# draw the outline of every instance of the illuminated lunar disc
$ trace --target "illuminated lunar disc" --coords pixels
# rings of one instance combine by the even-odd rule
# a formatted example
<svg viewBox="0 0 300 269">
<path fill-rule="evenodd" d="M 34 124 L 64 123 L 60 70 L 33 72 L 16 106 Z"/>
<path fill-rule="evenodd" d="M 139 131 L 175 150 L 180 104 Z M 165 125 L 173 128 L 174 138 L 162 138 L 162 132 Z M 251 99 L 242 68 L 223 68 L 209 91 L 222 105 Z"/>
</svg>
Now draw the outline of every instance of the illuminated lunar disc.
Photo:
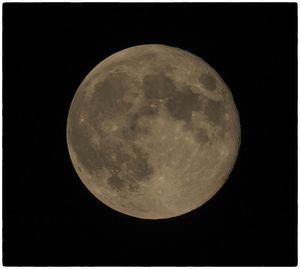
<svg viewBox="0 0 300 269">
<path fill-rule="evenodd" d="M 91 193 L 110 208 L 131 216 L 147 219 L 155 219 L 168 218 L 181 215 L 199 207 L 211 198 L 225 183 L 234 165 L 238 152 L 240 141 L 240 126 L 238 113 L 231 92 L 216 71 L 200 58 L 184 50 L 163 45 L 141 45 L 120 51 L 107 58 L 95 67 L 82 82 L 73 99 L 69 112 L 67 124 L 67 137 L 68 147 L 72 162 L 79 177 Z"/>
</svg>

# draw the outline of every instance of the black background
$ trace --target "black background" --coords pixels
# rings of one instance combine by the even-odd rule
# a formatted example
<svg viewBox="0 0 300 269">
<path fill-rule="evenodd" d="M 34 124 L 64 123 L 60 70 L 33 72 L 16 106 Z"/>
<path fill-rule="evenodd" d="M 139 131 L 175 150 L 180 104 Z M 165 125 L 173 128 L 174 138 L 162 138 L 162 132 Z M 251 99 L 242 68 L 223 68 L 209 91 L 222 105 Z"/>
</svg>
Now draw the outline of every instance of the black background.
<svg viewBox="0 0 300 269">
<path fill-rule="evenodd" d="M 297 261 L 297 19 L 297 4 L 145 4 L 4 4 L 3 9 L 3 240 L 3 265 L 232 265 L 296 265 Z M 231 89 L 240 114 L 242 133 L 240 152 L 234 169 L 227 183 L 212 199 L 199 209 L 177 218 L 155 221 L 136 219 L 111 210 L 96 199 L 83 185 L 74 170 L 68 154 L 66 139 L 66 123 L 68 110 L 77 87 L 90 70 L 103 59 L 115 52 L 128 47 L 147 43 L 160 43 L 185 49 L 201 57 L 218 71 Z"/>
</svg>

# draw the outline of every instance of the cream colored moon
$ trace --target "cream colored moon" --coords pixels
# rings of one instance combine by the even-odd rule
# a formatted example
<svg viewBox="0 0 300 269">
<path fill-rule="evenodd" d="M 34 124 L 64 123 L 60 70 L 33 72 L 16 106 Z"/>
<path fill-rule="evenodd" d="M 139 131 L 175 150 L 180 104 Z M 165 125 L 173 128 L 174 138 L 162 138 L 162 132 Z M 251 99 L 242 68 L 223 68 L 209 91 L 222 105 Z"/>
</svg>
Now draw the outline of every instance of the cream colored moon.
<svg viewBox="0 0 300 269">
<path fill-rule="evenodd" d="M 110 208 L 131 216 L 147 219 L 161 219 L 182 215 L 201 206 L 213 196 L 225 183 L 234 165 L 238 152 L 240 141 L 240 129 L 239 116 L 231 92 L 216 71 L 200 58 L 184 50 L 163 45 L 141 45 L 120 51 L 107 58 L 95 67 L 82 82 L 73 99 L 69 112 L 67 124 L 67 137 L 68 147 L 72 162 L 79 177 L 91 193 Z"/>
</svg>

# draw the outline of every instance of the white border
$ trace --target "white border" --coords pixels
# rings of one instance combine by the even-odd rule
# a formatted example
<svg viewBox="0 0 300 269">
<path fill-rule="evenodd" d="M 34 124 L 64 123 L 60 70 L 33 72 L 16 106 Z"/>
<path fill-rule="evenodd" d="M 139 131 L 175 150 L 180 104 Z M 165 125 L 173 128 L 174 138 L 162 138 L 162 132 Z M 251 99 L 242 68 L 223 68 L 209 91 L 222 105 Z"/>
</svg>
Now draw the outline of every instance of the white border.
<svg viewBox="0 0 300 269">
<path fill-rule="evenodd" d="M 192 1 L 177 1 L 165 0 L 157 1 L 143 0 L 121 1 L 123 0 L 116 1 L 110 0 L 102 1 L 88 0 L 90 1 L 74 0 L 70 2 L 67 1 L 53 0 L 51 1 L 36 1 L 39 3 L 51 3 L 55 2 L 68 3 L 100 3 L 104 2 L 117 3 L 207 3 L 211 2 L 218 3 L 266 3 L 270 2 L 273 3 L 282 3 L 286 2 L 298 4 L 299 0 L 295 1 L 289 1 L 267 0 L 261 1 L 249 0 L 244 2 L 240 0 L 222 1 L 215 0 L 205 1 L 196 0 Z M 2 6 L 0 14 L 0 26 L 1 30 L 0 43 L 0 49 L 2 54 L 2 35 L 3 31 L 2 24 L 2 10 L 3 6 Z M 0 254 L 0 258 L 1 262 L 0 267 L 4 268 L 2 261 L 2 220 L 0 223 L 1 237 Z M 31 1 L 20 0 L 16 1 L 0 1 L 1 4 L 6 3 L 12 2 L 19 3 L 35 3 L 37 2 Z M 0 166 L 0 170 L 1 178 L 3 173 L 2 169 L 3 157 L 3 150 L 2 150 Z M 0 107 L 0 111 L 3 111 L 2 104 L 2 83 L 1 84 Z M 2 118 L 3 114 L 0 118 L 1 134 L 1 139 L 3 134 L 2 132 L 3 128 Z M 299 246 L 299 236 L 297 233 L 298 243 L 298 260 L 300 255 Z M 2 212 L 2 199 L 0 199 L 0 212 L 2 218 Z M 0 72 L 0 78 L 2 82 L 2 64 L 1 63 Z M 298 224 L 300 223 L 300 219 L 299 208 L 298 209 Z M 258 268 L 256 267 L 232 267 L 235 268 Z M 299 175 L 298 173 L 298 198 L 299 196 Z M 0 188 L 0 192 L 2 196 L 2 180 L 1 181 Z M 136 267 L 129 266 L 125 268 L 143 268 L 138 266 Z M 125 267 L 100 267 L 103 268 L 123 268 Z M 298 101 L 298 116 L 300 111 L 300 106 Z M 3 149 L 2 144 L 2 138 L 0 141 L 0 148 Z M 176 268 L 174 267 L 155 267 L 158 268 Z M 21 266 L 24 268 L 30 268 L 33 266 Z M 46 267 L 61 268 L 66 268 L 64 267 L 58 267 L 48 266 Z M 298 96 L 299 94 L 299 86 L 300 84 L 298 79 Z M 210 266 L 202 266 L 209 268 L 214 268 L 216 267 Z M 299 79 L 299 64 L 298 62 L 298 77 Z M 278 268 L 292 268 L 290 267 L 275 267 Z M 95 267 L 90 267 L 86 266 L 85 268 L 97 268 Z M 230 267 L 217 267 L 220 268 L 232 268 Z M 299 28 L 299 16 L 298 18 L 298 30 Z M 298 142 L 300 137 L 299 132 L 298 133 Z M 299 158 L 298 159 L 298 168 L 300 163 Z M 33 268 L 45 268 L 43 267 L 35 267 Z M 13 267 L 8 268 L 20 268 L 11 266 Z M 198 268 L 196 267 L 188 267 L 191 268 Z M 297 44 L 297 50 L 299 47 Z M 298 126 L 299 124 L 299 118 L 298 120 Z M 273 268 L 272 266 L 267 268 Z M 298 156 L 299 154 L 299 148 L 298 151 Z M 298 264 L 297 268 L 300 266 Z"/>
</svg>

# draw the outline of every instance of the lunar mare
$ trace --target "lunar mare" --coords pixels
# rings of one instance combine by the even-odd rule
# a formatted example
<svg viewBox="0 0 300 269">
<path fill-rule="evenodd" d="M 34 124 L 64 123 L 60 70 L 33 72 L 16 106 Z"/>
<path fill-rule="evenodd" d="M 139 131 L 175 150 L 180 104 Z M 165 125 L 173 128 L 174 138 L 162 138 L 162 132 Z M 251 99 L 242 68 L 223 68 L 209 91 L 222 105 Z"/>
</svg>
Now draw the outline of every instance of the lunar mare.
<svg viewBox="0 0 300 269">
<path fill-rule="evenodd" d="M 160 219 L 178 216 L 198 208 L 211 198 L 225 183 L 234 165 L 240 145 L 240 129 L 239 116 L 231 92 L 217 72 L 200 58 L 184 50 L 163 45 L 141 45 L 122 50 L 105 59 L 90 72 L 80 85 L 72 101 L 67 122 L 67 140 L 70 156 L 75 169 L 85 186 L 102 202 L 113 209 L 125 214 L 139 218 L 150 219 Z"/>
</svg>

